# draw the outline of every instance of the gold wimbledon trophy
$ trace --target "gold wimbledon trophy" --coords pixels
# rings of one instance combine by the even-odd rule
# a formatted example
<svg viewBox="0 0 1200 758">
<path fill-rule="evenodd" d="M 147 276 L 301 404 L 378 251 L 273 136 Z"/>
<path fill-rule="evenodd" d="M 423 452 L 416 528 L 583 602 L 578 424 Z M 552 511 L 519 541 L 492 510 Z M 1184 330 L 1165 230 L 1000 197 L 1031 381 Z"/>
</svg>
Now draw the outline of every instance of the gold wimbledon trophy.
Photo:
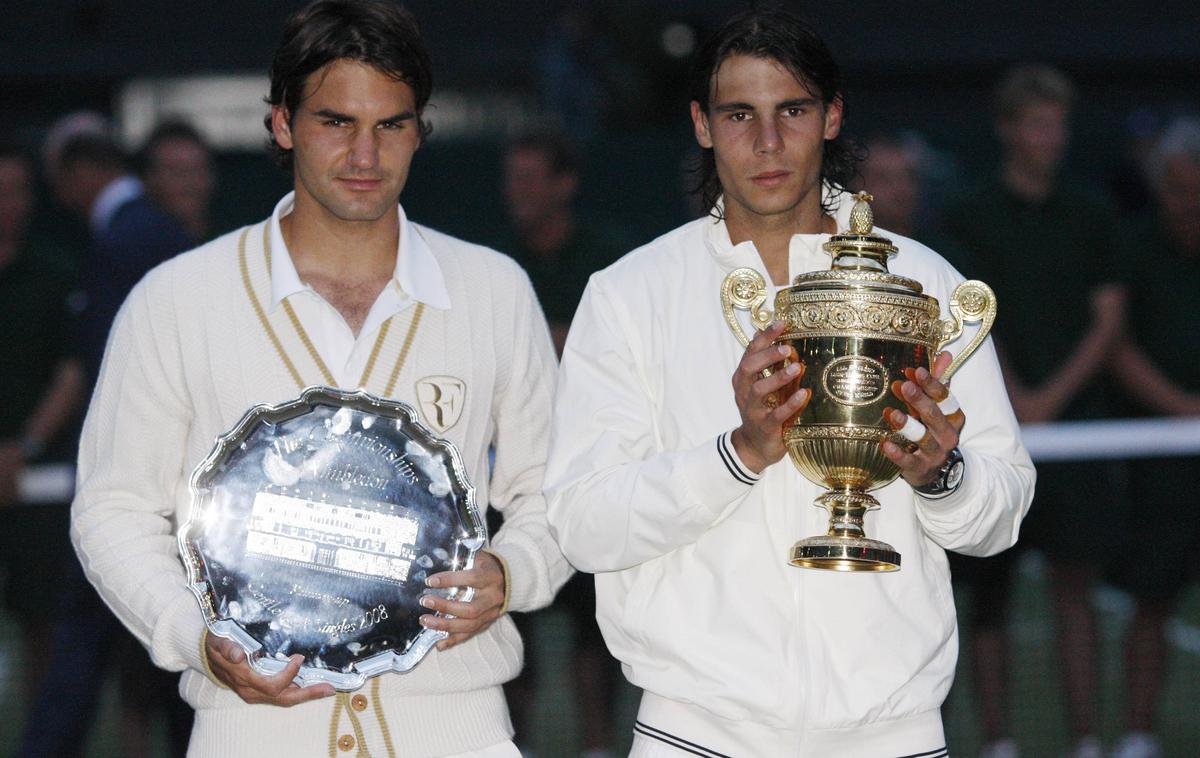
<svg viewBox="0 0 1200 758">
<path fill-rule="evenodd" d="M 761 330 L 778 318 L 788 326 L 776 343 L 790 345 L 807 368 L 801 379 L 780 391 L 784 398 L 803 386 L 813 393 L 806 409 L 784 425 L 784 440 L 792 462 L 807 479 L 828 489 L 815 502 L 830 512 L 828 533 L 800 540 L 791 549 L 790 562 L 795 566 L 843 571 L 892 571 L 900 568 L 900 554 L 887 543 L 865 537 L 863 526 L 865 512 L 880 507 L 869 491 L 891 483 L 899 474 L 898 467 L 883 454 L 881 444 L 886 438 L 911 450 L 916 446 L 891 429 L 883 414 L 885 407 L 902 407 L 890 390 L 893 381 L 906 379 L 904 369 L 931 368 L 934 356 L 962 333 L 963 323 L 983 322 L 974 338 L 955 358 L 942 377 L 944 383 L 983 342 L 993 323 L 997 308 L 993 291 L 981 281 L 965 281 L 956 288 L 949 303 L 950 320 L 942 320 L 937 299 L 923 293 L 920 282 L 888 272 L 887 259 L 898 251 L 888 239 L 872 233 L 871 195 L 858 193 L 850 218 L 850 231 L 833 236 L 823 247 L 834 258 L 830 269 L 801 274 L 775 296 L 774 312 L 762 308 L 768 295 L 765 281 L 755 269 L 741 268 L 728 274 L 720 291 L 726 321 L 744 346 L 750 342 L 735 316 L 735 309 L 748 310 L 754 327 Z"/>
</svg>

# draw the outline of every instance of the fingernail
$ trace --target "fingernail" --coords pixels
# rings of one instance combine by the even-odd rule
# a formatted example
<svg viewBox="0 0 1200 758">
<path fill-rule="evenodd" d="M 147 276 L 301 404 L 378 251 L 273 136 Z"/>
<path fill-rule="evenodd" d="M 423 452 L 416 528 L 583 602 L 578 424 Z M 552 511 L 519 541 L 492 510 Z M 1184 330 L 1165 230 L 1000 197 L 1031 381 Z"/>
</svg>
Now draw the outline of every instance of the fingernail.
<svg viewBox="0 0 1200 758">
<path fill-rule="evenodd" d="M 777 319 L 771 323 L 771 329 L 778 329 L 784 327 L 787 323 L 781 319 Z"/>
<path fill-rule="evenodd" d="M 902 393 L 908 397 L 916 397 L 918 394 L 918 388 L 913 382 L 905 382 L 902 386 Z"/>
<path fill-rule="evenodd" d="M 788 375 L 793 376 L 799 373 L 800 369 L 800 364 L 796 363 L 790 363 L 785 369 L 785 373 Z"/>
<path fill-rule="evenodd" d="M 302 664 L 304 660 L 304 656 L 300 654 L 295 654 L 289 657 L 289 662 L 295 663 L 298 662 Z"/>
<path fill-rule="evenodd" d="M 429 596 L 422 596 L 419 601 L 420 605 L 426 608 L 433 608 L 433 598 Z"/>
<path fill-rule="evenodd" d="M 789 347 L 785 345 L 777 345 L 777 350 L 780 355 L 785 356 L 789 355 L 790 351 Z"/>
<path fill-rule="evenodd" d="M 430 587 L 437 588 L 441 586 L 441 578 L 437 576 L 431 576 L 426 579 L 426 584 Z"/>
<path fill-rule="evenodd" d="M 917 379 L 923 382 L 929 378 L 931 374 L 924 368 L 918 368 L 915 373 Z"/>
<path fill-rule="evenodd" d="M 424 627 L 430 629 L 434 628 L 433 617 L 429 615 L 422 615 L 419 619 L 420 624 Z"/>
</svg>

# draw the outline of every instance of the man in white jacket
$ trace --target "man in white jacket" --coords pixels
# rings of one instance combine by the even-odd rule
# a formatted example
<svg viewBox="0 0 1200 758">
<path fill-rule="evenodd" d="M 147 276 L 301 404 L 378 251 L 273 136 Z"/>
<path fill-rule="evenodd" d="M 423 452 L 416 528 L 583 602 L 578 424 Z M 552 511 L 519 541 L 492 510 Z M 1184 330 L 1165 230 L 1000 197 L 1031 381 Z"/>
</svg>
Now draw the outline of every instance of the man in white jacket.
<svg viewBox="0 0 1200 758">
<path fill-rule="evenodd" d="M 820 244 L 847 226 L 851 203 L 841 190 L 855 166 L 851 152 L 838 140 L 843 108 L 839 71 L 824 43 L 808 26 L 782 11 L 750 11 L 733 19 L 699 51 L 693 74 L 691 116 L 703 156 L 699 178 L 710 215 L 672 231 L 592 277 L 565 344 L 547 476 L 550 523 L 568 559 L 579 569 L 596 573 L 599 624 L 630 680 L 645 690 L 635 730 L 634 756 L 946 756 L 940 708 L 953 678 L 958 636 L 944 549 L 987 555 L 1012 545 L 1033 492 L 1034 470 L 1022 445 L 990 341 L 955 376 L 959 412 L 940 410 L 949 390 L 937 379 L 949 362 L 946 353 L 903 383 L 896 403 L 917 415 L 928 431 L 914 453 L 883 442 L 902 478 L 874 493 L 883 506 L 870 514 L 868 532 L 882 536 L 905 556 L 900 572 L 848 574 L 794 569 L 785 559 L 795 539 L 825 531 L 826 514 L 811 505 L 820 491 L 785 460 L 781 423 L 809 402 L 806 390 L 768 402 L 803 366 L 763 377 L 762 370 L 781 362 L 778 323 L 759 334 L 743 352 L 724 322 L 718 294 L 722 281 L 735 267 L 752 266 L 776 289 L 801 272 L 830 267 Z M 899 249 L 891 271 L 917 280 L 944 305 L 962 277 L 938 255 L 914 241 L 890 235 Z M 891 410 L 887 419 L 897 429 L 907 421 L 904 411 Z"/>
<path fill-rule="evenodd" d="M 294 189 L 265 221 L 229 234 L 156 268 L 132 291 L 116 320 L 82 439 L 71 535 L 85 570 L 109 606 L 163 668 L 184 672 L 180 690 L 196 711 L 190 756 L 336 755 L 465 756 L 483 758 L 517 756 L 501 686 L 521 669 L 521 642 L 505 610 L 531 610 L 547 605 L 570 571 L 548 530 L 541 487 L 553 391 L 554 356 L 550 335 L 527 278 L 510 258 L 411 223 L 398 203 L 413 157 L 428 131 L 422 117 L 431 89 L 429 58 L 412 18 L 394 5 L 376 0 L 318 0 L 289 19 L 272 67 L 269 128 L 277 159 L 294 174 Z M 207 634 L 170 534 L 189 514 L 188 474 L 251 406 L 293 399 L 306 384 L 358 389 L 404 401 L 419 410 L 422 422 L 458 447 L 480 503 L 502 509 L 506 521 L 471 569 L 431 575 L 431 587 L 473 586 L 469 604 L 426 595 L 421 623 L 450 634 L 411 672 L 378 676 L 357 692 L 334 695 L 330 685 L 295 686 L 299 655 L 275 677 L 254 672 L 236 643 Z"/>
</svg>

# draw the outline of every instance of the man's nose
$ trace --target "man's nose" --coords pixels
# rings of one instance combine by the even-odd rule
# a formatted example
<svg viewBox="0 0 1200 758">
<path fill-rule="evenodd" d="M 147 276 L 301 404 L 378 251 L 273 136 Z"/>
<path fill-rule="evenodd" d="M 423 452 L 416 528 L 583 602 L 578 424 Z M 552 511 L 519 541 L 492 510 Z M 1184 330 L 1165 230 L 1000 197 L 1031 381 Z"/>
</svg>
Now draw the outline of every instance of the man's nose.
<svg viewBox="0 0 1200 758">
<path fill-rule="evenodd" d="M 373 168 L 378 162 L 378 136 L 375 129 L 363 128 L 354 132 L 349 159 L 352 166 L 356 168 L 365 169 Z"/>
<path fill-rule="evenodd" d="M 779 153 L 783 148 L 783 137 L 774 119 L 768 118 L 759 121 L 759 126 L 754 145 L 755 153 L 760 154 Z"/>
</svg>

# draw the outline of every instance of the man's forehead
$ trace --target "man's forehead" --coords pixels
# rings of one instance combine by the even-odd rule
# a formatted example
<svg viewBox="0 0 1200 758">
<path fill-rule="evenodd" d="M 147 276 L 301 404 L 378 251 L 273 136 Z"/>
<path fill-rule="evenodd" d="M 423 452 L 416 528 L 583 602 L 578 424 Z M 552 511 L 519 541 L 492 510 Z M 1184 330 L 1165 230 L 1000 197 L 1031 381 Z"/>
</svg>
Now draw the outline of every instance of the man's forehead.
<svg viewBox="0 0 1200 758">
<path fill-rule="evenodd" d="M 354 59 L 337 59 L 331 61 L 307 76 L 304 82 L 302 94 L 300 101 L 301 106 L 314 97 L 321 99 L 325 96 L 332 96 L 333 90 L 326 84 L 352 78 L 359 79 L 377 77 L 381 81 L 386 80 L 389 84 L 400 85 L 394 89 L 398 99 L 411 98 L 413 94 L 411 86 L 400 77 L 368 63 Z M 338 92 L 339 95 L 358 95 L 360 91 L 356 88 L 350 93 Z"/>
<path fill-rule="evenodd" d="M 712 75 L 710 85 L 710 99 L 714 104 L 720 98 L 755 90 L 763 93 L 768 91 L 779 100 L 803 98 L 820 99 L 811 84 L 778 59 L 770 56 L 758 56 L 735 52 L 723 59 Z M 764 77 L 763 72 L 770 72 Z"/>
</svg>

